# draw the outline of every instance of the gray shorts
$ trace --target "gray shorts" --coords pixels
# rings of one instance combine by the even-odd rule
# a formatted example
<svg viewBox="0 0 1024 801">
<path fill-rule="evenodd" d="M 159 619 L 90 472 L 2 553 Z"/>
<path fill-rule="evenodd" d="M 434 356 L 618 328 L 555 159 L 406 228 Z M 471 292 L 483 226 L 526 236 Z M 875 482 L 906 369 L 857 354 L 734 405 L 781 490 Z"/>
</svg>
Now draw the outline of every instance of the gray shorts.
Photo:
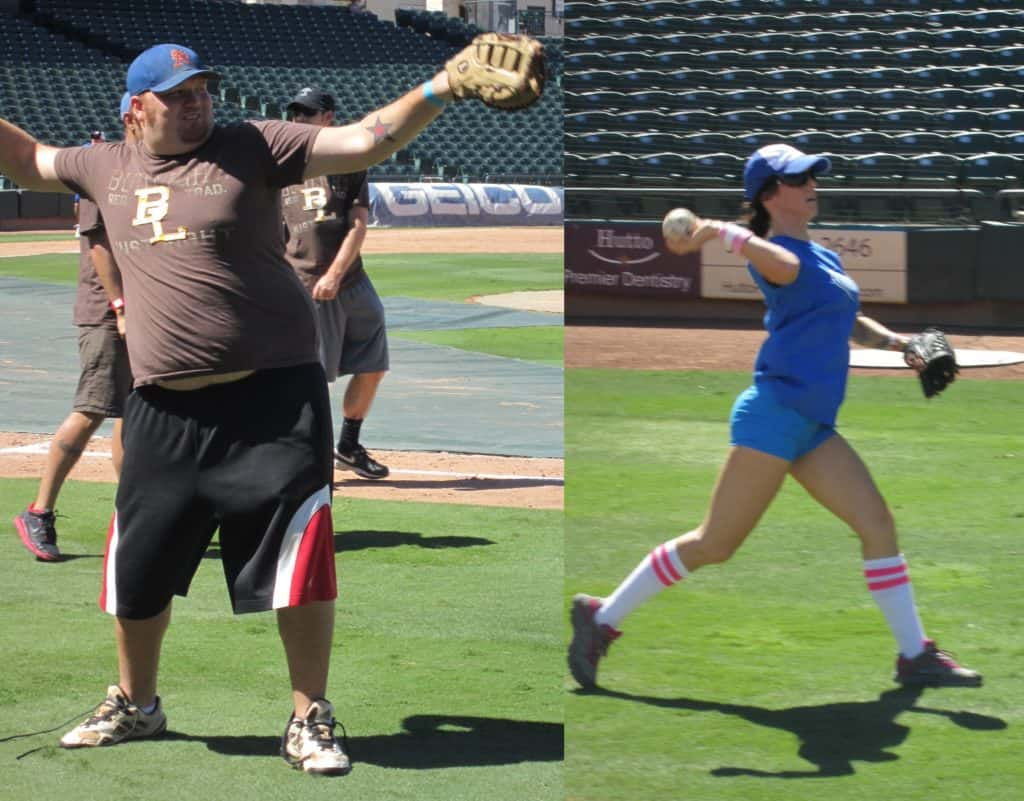
<svg viewBox="0 0 1024 801">
<path fill-rule="evenodd" d="M 106 325 L 79 327 L 80 378 L 73 403 L 73 411 L 113 418 L 122 417 L 125 401 L 132 389 L 132 378 L 126 346 L 115 327 Z"/>
<path fill-rule="evenodd" d="M 368 276 L 364 275 L 352 285 L 344 288 L 332 301 L 316 301 L 320 359 L 329 383 L 341 376 L 388 371 L 389 367 L 389 356 L 386 336 L 384 307 Z"/>
</svg>

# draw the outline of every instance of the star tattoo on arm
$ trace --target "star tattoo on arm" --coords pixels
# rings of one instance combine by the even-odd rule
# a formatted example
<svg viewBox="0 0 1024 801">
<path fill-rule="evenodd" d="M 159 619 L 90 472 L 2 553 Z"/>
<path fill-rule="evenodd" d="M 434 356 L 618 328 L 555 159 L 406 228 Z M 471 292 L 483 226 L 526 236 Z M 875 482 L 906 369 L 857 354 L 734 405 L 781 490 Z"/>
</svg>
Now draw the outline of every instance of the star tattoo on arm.
<svg viewBox="0 0 1024 801">
<path fill-rule="evenodd" d="M 374 145 L 378 145 L 381 141 L 386 140 L 393 142 L 397 141 L 388 133 L 390 129 L 395 123 L 384 123 L 379 115 L 373 124 L 365 128 L 370 132 L 374 139 Z"/>
</svg>

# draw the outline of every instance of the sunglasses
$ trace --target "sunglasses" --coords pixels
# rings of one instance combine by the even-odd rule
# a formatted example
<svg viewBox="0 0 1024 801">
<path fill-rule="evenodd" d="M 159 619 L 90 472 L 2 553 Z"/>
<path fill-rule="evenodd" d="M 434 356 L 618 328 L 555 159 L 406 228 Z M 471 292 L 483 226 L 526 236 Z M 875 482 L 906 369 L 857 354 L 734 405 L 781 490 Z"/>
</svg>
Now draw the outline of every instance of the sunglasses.
<svg viewBox="0 0 1024 801">
<path fill-rule="evenodd" d="M 303 117 L 312 117 L 316 116 L 320 113 L 315 111 L 301 110 L 294 110 L 289 113 L 292 119 Z"/>
<path fill-rule="evenodd" d="M 817 177 L 812 171 L 806 171 L 805 172 L 796 174 L 783 174 L 775 176 L 779 183 L 792 187 L 800 187 L 805 185 L 812 178 L 816 179 Z"/>
</svg>

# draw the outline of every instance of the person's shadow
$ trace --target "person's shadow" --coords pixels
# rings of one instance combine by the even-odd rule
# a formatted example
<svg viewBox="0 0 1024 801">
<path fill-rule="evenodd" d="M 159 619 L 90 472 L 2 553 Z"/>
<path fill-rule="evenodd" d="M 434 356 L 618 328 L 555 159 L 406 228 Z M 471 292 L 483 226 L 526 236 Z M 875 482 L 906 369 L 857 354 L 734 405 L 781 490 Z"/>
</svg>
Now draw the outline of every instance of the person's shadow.
<svg viewBox="0 0 1024 801">
<path fill-rule="evenodd" d="M 899 760 L 899 756 L 892 750 L 904 742 L 910 732 L 910 727 L 897 722 L 896 718 L 905 713 L 929 714 L 945 717 L 958 726 L 975 731 L 1005 730 L 1007 723 L 1002 719 L 962 710 L 950 710 L 915 706 L 923 692 L 923 688 L 898 688 L 881 693 L 877 701 L 845 702 L 774 709 L 685 698 L 664 698 L 631 694 L 598 688 L 588 693 L 665 708 L 734 715 L 754 724 L 788 731 L 800 740 L 798 755 L 815 766 L 814 770 L 793 770 L 771 771 L 753 768 L 725 766 L 712 769 L 712 775 L 722 777 L 749 776 L 790 779 L 835 777 L 854 773 L 853 762 L 882 762 Z"/>
<path fill-rule="evenodd" d="M 367 530 L 334 531 L 334 553 L 372 549 L 390 548 L 404 546 L 413 546 L 428 549 L 438 549 L 476 547 L 493 545 L 495 541 L 480 537 L 448 535 L 444 536 L 426 536 L 418 532 Z M 204 558 L 218 560 L 222 557 L 219 542 L 214 540 L 204 553 Z"/>
<path fill-rule="evenodd" d="M 560 762 L 564 759 L 563 723 L 453 715 L 418 714 L 402 720 L 402 731 L 384 734 L 344 735 L 340 725 L 334 734 L 344 741 L 354 764 L 365 763 L 387 768 L 416 770 L 503 765 L 531 762 Z M 280 736 L 244 735 L 220 736 L 201 736 L 168 730 L 162 737 L 169 740 L 202 742 L 211 751 L 230 756 L 247 757 L 274 757 L 280 749 Z"/>
</svg>

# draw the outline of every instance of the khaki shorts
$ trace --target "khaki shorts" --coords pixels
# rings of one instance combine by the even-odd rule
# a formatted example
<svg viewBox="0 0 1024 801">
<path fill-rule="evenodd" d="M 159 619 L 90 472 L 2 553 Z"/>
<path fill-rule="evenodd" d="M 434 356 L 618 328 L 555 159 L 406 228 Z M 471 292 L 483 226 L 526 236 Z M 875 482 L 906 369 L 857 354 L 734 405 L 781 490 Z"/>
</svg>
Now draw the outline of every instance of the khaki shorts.
<svg viewBox="0 0 1024 801">
<path fill-rule="evenodd" d="M 113 325 L 79 326 L 79 339 L 80 377 L 73 403 L 73 411 L 113 418 L 122 418 L 125 400 L 132 390 L 132 378 L 126 345 Z"/>
</svg>

